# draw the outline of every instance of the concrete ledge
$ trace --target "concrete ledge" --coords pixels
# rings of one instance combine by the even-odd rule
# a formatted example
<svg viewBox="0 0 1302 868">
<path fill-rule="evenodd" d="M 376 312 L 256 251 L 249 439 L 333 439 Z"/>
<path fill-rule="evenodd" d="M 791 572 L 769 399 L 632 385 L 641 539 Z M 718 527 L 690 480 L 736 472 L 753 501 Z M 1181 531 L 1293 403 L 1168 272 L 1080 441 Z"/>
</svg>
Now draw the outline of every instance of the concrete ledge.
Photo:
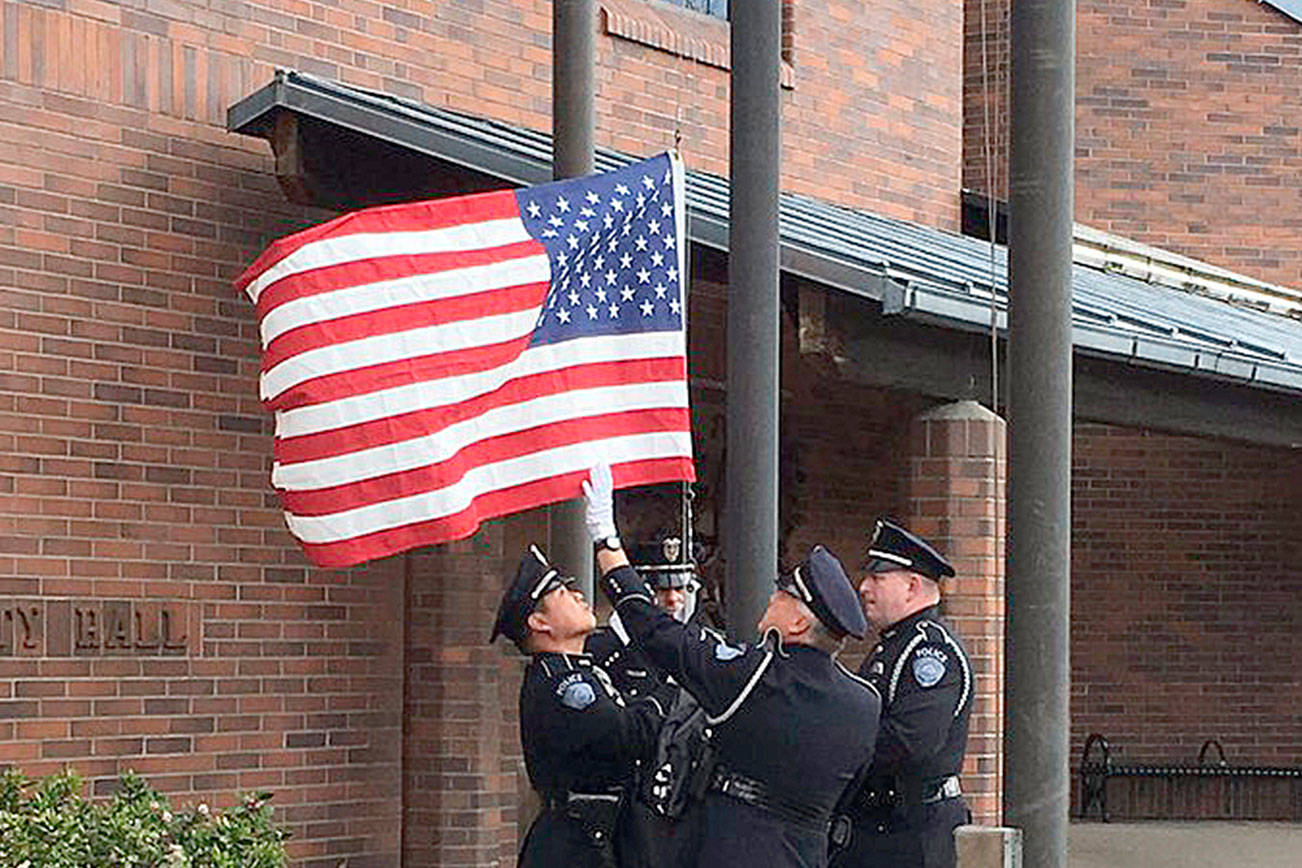
<svg viewBox="0 0 1302 868">
<path fill-rule="evenodd" d="M 1022 832 L 1019 828 L 970 825 L 958 826 L 954 831 L 957 855 L 957 868 L 1022 868 Z"/>
</svg>

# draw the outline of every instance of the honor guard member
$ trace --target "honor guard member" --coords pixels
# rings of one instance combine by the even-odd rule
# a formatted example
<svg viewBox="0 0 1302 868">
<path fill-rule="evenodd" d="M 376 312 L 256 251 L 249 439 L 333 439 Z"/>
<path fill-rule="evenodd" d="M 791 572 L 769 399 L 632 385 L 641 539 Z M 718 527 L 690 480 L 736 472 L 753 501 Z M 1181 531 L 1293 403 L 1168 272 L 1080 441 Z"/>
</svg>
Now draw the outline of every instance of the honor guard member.
<svg viewBox="0 0 1302 868">
<path fill-rule="evenodd" d="M 758 646 L 735 645 L 701 627 L 680 624 L 655 606 L 652 591 L 629 564 L 616 533 L 610 468 L 595 466 L 584 485 L 587 529 L 596 543 L 602 590 L 610 598 L 633 642 L 649 659 L 694 695 L 706 711 L 714 760 L 699 778 L 703 834 L 693 865 L 762 868 L 826 866 L 829 821 L 835 803 L 871 756 L 880 701 L 875 690 L 833 660 L 846 635 L 863 636 L 867 626 L 851 583 L 835 557 L 819 545 L 791 574 L 781 576 L 757 629 L 767 638 Z"/>
<path fill-rule="evenodd" d="M 695 700 L 678 687 L 633 645 L 616 612 L 612 614 L 607 627 L 598 627 L 588 638 L 584 647 L 595 663 L 606 671 L 626 700 L 646 695 L 673 696 L 672 703 L 666 705 L 666 719 L 661 728 L 654 759 L 650 757 L 639 766 L 634 792 L 629 795 L 616 830 L 616 842 L 621 868 L 659 868 L 684 864 L 693 859 L 700 811 L 691 810 L 682 791 L 693 762 L 698 759 L 703 745 L 704 716 Z M 647 567 L 657 606 L 680 622 L 687 622 L 693 607 L 697 584 L 692 563 L 680 564 L 681 538 L 667 537 L 657 542 L 629 544 L 627 550 L 639 567 Z"/>
<path fill-rule="evenodd" d="M 532 658 L 524 674 L 519 703 L 521 738 L 529 780 L 544 800 L 544 808 L 526 835 L 518 863 L 521 868 L 554 868 L 558 865 L 609 868 L 616 865 L 613 838 L 624 786 L 630 781 L 636 762 L 653 750 L 663 711 L 660 699 L 652 696 L 626 703 L 605 672 L 583 653 L 584 640 L 596 626 L 592 610 L 573 586 L 574 580 L 560 575 L 535 547 L 530 547 L 502 598 L 490 641 L 503 634 Z"/>
<path fill-rule="evenodd" d="M 928 543 L 896 524 L 881 519 L 869 545 L 859 590 L 867 618 L 878 632 L 879 641 L 858 672 L 877 687 L 884 701 L 874 758 L 862 787 L 847 801 L 850 833 L 847 847 L 834 853 L 832 864 L 838 868 L 881 865 L 953 868 L 956 858 L 953 830 L 971 818 L 958 786 L 973 699 L 973 678 L 967 654 L 959 639 L 939 615 L 940 578 L 955 576 L 954 568 Z"/>
</svg>

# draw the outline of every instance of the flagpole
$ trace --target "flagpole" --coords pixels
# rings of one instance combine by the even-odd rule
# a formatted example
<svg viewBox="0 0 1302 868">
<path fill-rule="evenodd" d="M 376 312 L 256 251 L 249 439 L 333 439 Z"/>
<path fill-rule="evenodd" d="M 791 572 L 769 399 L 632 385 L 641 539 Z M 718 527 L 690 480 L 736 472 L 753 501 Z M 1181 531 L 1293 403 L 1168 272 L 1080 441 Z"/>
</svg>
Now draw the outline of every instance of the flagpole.
<svg viewBox="0 0 1302 868">
<path fill-rule="evenodd" d="M 591 174 L 594 168 L 595 102 L 594 98 L 595 64 L 595 0 L 553 0 L 553 177 L 557 180 Z M 576 576 L 587 600 L 593 601 L 593 551 L 583 520 L 584 506 L 581 498 L 552 505 L 549 511 L 548 554 L 553 563 Z"/>
<path fill-rule="evenodd" d="M 776 574 L 778 553 L 779 313 L 779 259 L 778 234 L 780 152 L 780 62 L 781 6 L 778 0 L 754 0 L 732 4 L 731 50 L 732 70 L 730 176 L 731 192 L 729 272 L 727 320 L 726 498 L 725 527 L 727 628 L 733 638 L 752 638 Z"/>
</svg>

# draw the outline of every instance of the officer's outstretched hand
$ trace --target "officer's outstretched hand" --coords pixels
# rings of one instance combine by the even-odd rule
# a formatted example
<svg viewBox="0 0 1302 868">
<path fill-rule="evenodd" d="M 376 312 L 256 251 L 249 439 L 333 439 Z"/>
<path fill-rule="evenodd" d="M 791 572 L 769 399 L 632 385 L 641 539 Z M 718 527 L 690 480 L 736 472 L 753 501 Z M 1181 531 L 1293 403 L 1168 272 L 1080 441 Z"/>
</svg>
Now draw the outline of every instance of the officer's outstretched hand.
<svg viewBox="0 0 1302 868">
<path fill-rule="evenodd" d="M 589 473 L 589 480 L 582 481 L 582 488 L 586 502 L 585 511 L 585 525 L 591 540 L 595 543 L 618 534 L 614 518 L 613 481 L 610 466 L 603 462 L 593 467 Z"/>
</svg>

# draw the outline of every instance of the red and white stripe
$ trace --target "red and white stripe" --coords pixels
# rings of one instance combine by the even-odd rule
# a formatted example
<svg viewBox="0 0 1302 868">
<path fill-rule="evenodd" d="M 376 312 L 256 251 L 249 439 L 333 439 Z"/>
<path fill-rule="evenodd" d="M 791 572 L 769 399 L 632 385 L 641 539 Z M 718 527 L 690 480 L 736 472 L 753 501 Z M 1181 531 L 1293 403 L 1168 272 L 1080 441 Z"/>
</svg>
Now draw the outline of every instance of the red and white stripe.
<svg viewBox="0 0 1302 868">
<path fill-rule="evenodd" d="M 508 191 L 360 211 L 275 242 L 235 283 L 257 306 L 263 350 L 260 394 L 277 419 L 273 484 L 281 494 L 287 525 L 315 564 L 342 567 L 419 546 L 470 536 L 483 520 L 578 496 L 588 469 L 599 459 L 611 463 L 617 487 L 693 478 L 683 332 L 590 337 L 530 348 L 528 343 L 549 288 L 550 270 L 545 250 L 525 232 L 513 194 Z"/>
</svg>

